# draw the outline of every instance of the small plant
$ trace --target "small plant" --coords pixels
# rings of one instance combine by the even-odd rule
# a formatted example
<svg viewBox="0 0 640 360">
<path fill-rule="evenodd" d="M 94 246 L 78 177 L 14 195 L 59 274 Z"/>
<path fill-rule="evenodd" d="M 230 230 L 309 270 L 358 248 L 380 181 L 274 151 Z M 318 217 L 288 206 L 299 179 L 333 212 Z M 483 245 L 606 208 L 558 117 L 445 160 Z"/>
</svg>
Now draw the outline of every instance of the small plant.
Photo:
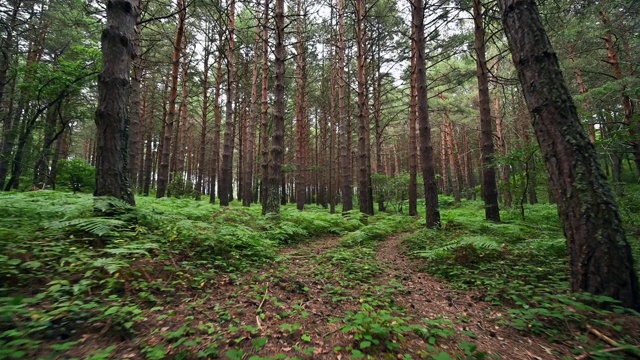
<svg viewBox="0 0 640 360">
<path fill-rule="evenodd" d="M 397 342 L 402 340 L 405 334 L 412 332 L 416 327 L 406 323 L 408 319 L 394 315 L 390 310 L 375 310 L 367 304 L 363 304 L 360 312 L 347 312 L 345 318 L 340 320 L 346 323 L 341 332 L 352 334 L 357 348 L 363 352 L 372 351 L 377 351 L 380 347 L 385 348 L 389 351 L 396 352 L 399 346 Z"/>
</svg>

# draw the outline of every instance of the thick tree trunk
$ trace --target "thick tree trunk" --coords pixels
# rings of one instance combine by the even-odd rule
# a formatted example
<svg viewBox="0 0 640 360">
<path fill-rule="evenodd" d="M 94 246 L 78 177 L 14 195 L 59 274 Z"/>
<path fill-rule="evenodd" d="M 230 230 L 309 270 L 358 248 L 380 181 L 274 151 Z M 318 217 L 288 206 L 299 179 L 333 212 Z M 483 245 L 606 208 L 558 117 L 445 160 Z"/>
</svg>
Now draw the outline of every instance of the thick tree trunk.
<svg viewBox="0 0 640 360">
<path fill-rule="evenodd" d="M 108 0 L 107 5 L 107 27 L 103 30 L 102 37 L 103 69 L 98 78 L 98 106 L 95 119 L 98 136 L 96 167 L 96 184 L 94 196 L 112 196 L 125 201 L 131 205 L 135 205 L 134 196 L 129 186 L 128 172 L 128 128 L 129 116 L 128 111 L 130 84 L 130 74 L 134 50 L 132 45 L 138 9 L 131 0 Z"/>
<path fill-rule="evenodd" d="M 160 162 L 157 179 L 157 190 L 156 197 L 161 198 L 166 195 L 169 179 L 169 168 L 171 157 L 171 145 L 174 126 L 174 122 L 176 117 L 176 106 L 178 82 L 179 68 L 182 49 L 182 43 L 184 36 L 186 14 L 186 10 L 183 0 L 177 0 L 177 8 L 179 8 L 177 29 L 174 44 L 172 59 L 172 68 L 169 101 L 169 107 L 163 137 L 163 148 L 160 157 Z"/>
<path fill-rule="evenodd" d="M 558 60 L 547 36 L 538 14 L 538 9 L 532 0 L 498 0 L 502 13 L 502 20 L 510 46 L 512 55 L 524 93 L 534 128 L 558 202 L 558 210 L 568 242 L 570 255 L 571 287 L 573 291 L 582 291 L 609 296 L 618 300 L 625 306 L 640 309 L 640 297 L 638 293 L 638 279 L 634 270 L 630 247 L 625 235 L 616 203 L 599 164 L 595 148 L 590 142 L 580 123 L 575 106 L 563 79 Z"/>
<path fill-rule="evenodd" d="M 262 214 L 271 214 L 279 218 L 281 197 L 284 193 L 281 188 L 284 183 L 284 176 L 281 169 L 284 153 L 284 134 L 285 128 L 284 124 L 285 106 L 285 67 L 286 51 L 284 42 L 285 38 L 285 25 L 284 0 L 275 0 L 275 58 L 274 62 L 275 70 L 273 122 L 273 130 L 272 143 L 270 151 L 269 170 L 269 175 L 266 190 L 267 194 L 265 203 L 262 209 Z"/>
<path fill-rule="evenodd" d="M 482 139 L 482 154 L 483 180 L 482 184 L 483 198 L 485 205 L 485 218 L 492 221 L 499 222 L 500 218 L 494 160 L 494 151 L 492 125 L 489 91 L 488 72 L 485 50 L 485 35 L 481 0 L 473 0 L 473 7 L 475 46 L 477 70 L 481 133 Z"/>
<path fill-rule="evenodd" d="M 427 87 L 426 80 L 425 36 L 424 31 L 424 3 L 420 0 L 413 0 L 413 25 L 415 28 L 415 42 L 417 58 L 415 70 L 416 76 L 417 98 L 417 115 L 419 127 L 420 139 L 420 151 L 425 193 L 426 207 L 426 226 L 429 228 L 437 228 L 441 226 L 438 199 L 438 195 L 435 174 L 435 167 L 433 157 L 433 151 L 431 139 L 431 130 L 429 121 Z"/>
<path fill-rule="evenodd" d="M 260 131 L 260 141 L 261 145 L 260 149 L 261 159 L 260 203 L 262 207 L 266 206 L 267 193 L 266 188 L 268 182 L 269 168 L 269 129 L 268 106 L 268 77 L 269 71 L 268 67 L 269 55 L 269 39 L 268 35 L 269 15 L 269 0 L 265 0 L 264 4 L 262 24 L 262 43 L 261 96 Z"/>
</svg>

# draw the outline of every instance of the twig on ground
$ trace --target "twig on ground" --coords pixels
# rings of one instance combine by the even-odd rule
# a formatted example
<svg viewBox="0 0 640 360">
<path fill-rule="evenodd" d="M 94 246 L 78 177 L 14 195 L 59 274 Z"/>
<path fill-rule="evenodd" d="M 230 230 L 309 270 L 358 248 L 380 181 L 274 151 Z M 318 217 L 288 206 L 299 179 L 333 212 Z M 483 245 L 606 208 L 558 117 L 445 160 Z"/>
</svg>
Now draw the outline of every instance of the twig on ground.
<svg viewBox="0 0 640 360">
<path fill-rule="evenodd" d="M 262 307 L 264 303 L 266 300 L 268 294 L 269 284 L 267 281 L 265 292 L 262 300 L 257 309 L 258 312 Z"/>
</svg>

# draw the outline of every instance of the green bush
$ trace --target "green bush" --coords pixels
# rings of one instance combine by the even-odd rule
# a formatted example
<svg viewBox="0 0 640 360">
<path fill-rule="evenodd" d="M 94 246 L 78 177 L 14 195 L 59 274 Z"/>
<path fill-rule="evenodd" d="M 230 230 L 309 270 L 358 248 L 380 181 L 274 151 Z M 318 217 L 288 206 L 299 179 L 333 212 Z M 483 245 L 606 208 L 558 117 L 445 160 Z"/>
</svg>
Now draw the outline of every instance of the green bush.
<svg viewBox="0 0 640 360">
<path fill-rule="evenodd" d="M 63 184 L 74 192 L 82 192 L 84 189 L 91 190 L 95 187 L 95 168 L 81 159 L 74 159 L 70 160 L 63 160 L 59 162 L 58 169 L 58 176 L 59 182 Z"/>
</svg>

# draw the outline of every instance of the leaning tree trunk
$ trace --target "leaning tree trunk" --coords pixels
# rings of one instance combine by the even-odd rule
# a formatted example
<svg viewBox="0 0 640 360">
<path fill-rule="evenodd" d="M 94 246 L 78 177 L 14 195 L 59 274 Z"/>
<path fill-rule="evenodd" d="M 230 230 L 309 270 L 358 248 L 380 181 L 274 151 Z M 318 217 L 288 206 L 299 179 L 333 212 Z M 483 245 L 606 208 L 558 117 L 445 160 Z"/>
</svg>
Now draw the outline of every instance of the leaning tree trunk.
<svg viewBox="0 0 640 360">
<path fill-rule="evenodd" d="M 637 275 L 634 270 L 631 252 L 612 193 L 600 166 L 595 148 L 582 127 L 573 101 L 563 79 L 558 60 L 539 17 L 538 10 L 533 0 L 498 0 L 502 13 L 502 20 L 531 117 L 532 123 L 558 203 L 558 210 L 568 242 L 570 253 L 571 287 L 573 291 L 582 291 L 609 296 L 618 300 L 625 306 L 640 309 L 640 300 Z"/>
<path fill-rule="evenodd" d="M 135 205 L 134 196 L 129 186 L 128 171 L 128 126 L 129 118 L 128 109 L 130 85 L 130 73 L 134 52 L 132 44 L 132 39 L 134 35 L 138 9 L 132 0 L 108 0 L 107 5 L 107 27 L 103 30 L 102 37 L 103 69 L 98 78 L 98 107 L 96 111 L 97 141 L 96 180 L 94 196 L 112 196 L 123 200 L 130 204 Z"/>
<path fill-rule="evenodd" d="M 420 138 L 420 151 L 423 177 L 424 181 L 426 208 L 426 226 L 429 228 L 436 228 L 440 227 L 440 216 L 438 202 L 438 197 L 433 156 L 433 150 L 431 138 L 431 133 L 427 103 L 428 98 L 427 96 L 425 46 L 424 21 L 424 5 L 423 0 L 413 0 L 413 25 L 415 29 L 416 62 L 415 67 L 417 95 L 416 93 L 417 109 L 417 115 Z"/>
<path fill-rule="evenodd" d="M 479 101 L 480 111 L 480 122 L 482 142 L 481 152 L 482 154 L 482 168 L 483 180 L 482 184 L 483 198 L 485 205 L 485 218 L 492 221 L 499 222 L 500 218 L 494 159 L 494 151 L 492 125 L 488 81 L 488 71 L 485 52 L 485 38 L 481 0 L 473 0 L 473 9 L 475 41 Z"/>
</svg>

